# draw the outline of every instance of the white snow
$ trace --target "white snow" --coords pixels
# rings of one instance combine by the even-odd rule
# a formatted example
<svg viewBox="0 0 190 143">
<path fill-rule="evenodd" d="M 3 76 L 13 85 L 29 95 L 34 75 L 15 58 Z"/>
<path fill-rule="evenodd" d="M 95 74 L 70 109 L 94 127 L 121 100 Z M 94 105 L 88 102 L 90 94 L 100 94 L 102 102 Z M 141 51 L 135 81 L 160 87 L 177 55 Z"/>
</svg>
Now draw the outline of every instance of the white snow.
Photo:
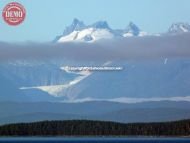
<svg viewBox="0 0 190 143">
<path fill-rule="evenodd" d="M 181 25 L 180 24 L 180 29 L 184 32 L 188 32 L 188 30 Z"/>
<path fill-rule="evenodd" d="M 92 28 L 88 28 L 80 31 L 74 31 L 70 34 L 66 36 L 61 37 L 58 41 L 60 43 L 67 42 L 71 42 L 75 41 L 80 42 L 92 42 L 102 39 L 110 39 L 114 37 L 114 35 L 107 29 L 100 29 Z M 85 40 L 86 35 L 87 36 L 91 36 L 92 38 L 92 40 L 88 41 Z"/>
<path fill-rule="evenodd" d="M 74 31 L 68 35 L 62 37 L 57 41 L 60 42 L 68 42 L 76 40 L 77 36 L 77 35 L 79 31 Z"/>
<path fill-rule="evenodd" d="M 65 84 L 59 85 L 54 85 L 42 86 L 26 87 L 21 87 L 20 89 L 24 90 L 29 89 L 38 89 L 48 93 L 49 94 L 55 97 L 58 97 L 67 95 L 68 94 L 63 94 L 63 91 L 68 88 L 80 82 L 86 78 L 90 75 L 91 75 L 91 72 L 88 71 L 74 72 L 66 70 L 68 68 L 64 67 L 61 67 L 62 70 L 64 70 L 69 73 L 76 73 L 80 75 L 73 80 Z"/>
<path fill-rule="evenodd" d="M 83 71 L 70 71 L 68 66 L 63 66 L 65 67 L 60 67 L 61 70 L 63 70 L 68 73 L 74 73 L 78 75 L 74 80 L 72 80 L 65 84 L 59 85 L 55 85 L 39 86 L 27 87 L 23 87 L 19 88 L 22 90 L 31 89 L 38 89 L 48 93 L 48 94 L 53 96 L 56 97 L 65 96 L 69 96 L 68 94 L 64 94 L 64 91 L 70 87 L 71 87 L 77 84 L 92 74 L 94 72 L 86 71 L 87 70 Z M 111 61 L 108 61 L 102 65 L 104 66 L 108 65 L 112 63 Z"/>
<path fill-rule="evenodd" d="M 143 36 L 147 36 L 149 34 L 147 32 L 141 31 L 138 36 L 142 37 Z"/>
<path fill-rule="evenodd" d="M 141 30 L 137 36 L 144 37 L 142 36 L 147 36 L 149 34 L 146 32 L 142 31 Z M 124 33 L 123 36 L 124 37 L 130 37 L 134 36 L 134 34 L 130 32 L 126 32 L 128 33 Z"/>
<path fill-rule="evenodd" d="M 127 33 L 123 34 L 123 37 L 130 37 L 135 36 L 131 33 Z"/>
<path fill-rule="evenodd" d="M 136 36 L 140 37 L 147 36 L 161 36 L 161 34 L 149 34 L 146 32 L 139 29 L 134 23 L 130 23 L 128 26 L 128 28 L 124 30 L 120 30 L 122 31 L 118 33 L 118 32 L 108 27 L 104 27 L 98 28 L 91 25 L 84 27 L 80 30 L 75 30 L 69 34 L 65 36 L 65 35 L 61 37 L 60 38 L 57 42 L 59 43 L 70 42 L 86 42 L 90 43 L 103 39 L 111 39 L 119 36 L 120 37 L 131 37 Z M 190 25 L 187 23 L 175 23 L 169 28 L 168 32 L 171 33 L 175 34 L 189 32 L 190 30 Z M 123 33 L 124 32 L 126 33 Z"/>
</svg>

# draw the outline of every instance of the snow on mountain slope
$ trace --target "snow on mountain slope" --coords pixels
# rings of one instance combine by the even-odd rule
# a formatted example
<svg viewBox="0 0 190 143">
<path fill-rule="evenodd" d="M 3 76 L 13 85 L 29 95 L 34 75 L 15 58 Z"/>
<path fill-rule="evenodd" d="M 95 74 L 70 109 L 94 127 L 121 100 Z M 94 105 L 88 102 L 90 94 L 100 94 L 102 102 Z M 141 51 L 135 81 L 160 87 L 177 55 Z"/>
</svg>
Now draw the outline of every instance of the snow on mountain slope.
<svg viewBox="0 0 190 143">
<path fill-rule="evenodd" d="M 109 39 L 121 37 L 138 36 L 145 36 L 148 34 L 145 32 L 140 30 L 134 23 L 130 22 L 126 30 L 114 30 L 110 28 L 106 21 L 99 21 L 91 25 L 87 26 L 84 25 L 83 22 L 80 21 L 76 19 L 74 19 L 72 24 L 65 29 L 63 35 L 59 36 L 56 38 L 57 42 L 63 43 L 66 42 L 94 42 L 103 39 Z"/>
<path fill-rule="evenodd" d="M 92 42 L 102 39 L 110 39 L 114 37 L 114 34 L 112 33 L 107 29 L 100 29 L 92 28 L 88 28 L 80 31 L 74 31 L 68 35 L 66 36 L 61 37 L 61 38 L 57 41 L 61 43 L 64 42 L 69 42 L 73 41 L 82 42 Z"/>
<path fill-rule="evenodd" d="M 142 37 L 143 36 L 147 36 L 149 34 L 147 32 L 141 31 L 137 34 L 139 35 L 134 35 L 134 33 L 128 32 L 123 34 L 123 37 L 127 37 L 138 36 Z"/>
<path fill-rule="evenodd" d="M 67 89 L 71 88 L 75 85 L 81 82 L 88 77 L 93 74 L 93 72 L 86 70 L 88 71 L 73 71 L 69 70 L 69 67 L 67 66 L 63 66 L 65 67 L 60 67 L 60 69 L 69 74 L 73 74 L 78 75 L 77 77 L 72 80 L 71 80 L 68 82 L 64 84 L 58 85 L 50 85 L 44 86 L 28 87 L 21 87 L 20 89 L 24 90 L 29 89 L 38 89 L 48 93 L 49 94 L 55 97 L 60 97 L 65 96 L 70 100 L 74 99 L 77 95 L 77 94 L 75 95 L 69 94 Z M 111 61 L 109 61 L 105 63 L 104 62 L 103 66 L 107 66 L 111 64 Z"/>
<path fill-rule="evenodd" d="M 139 27 L 132 22 L 130 22 L 126 29 L 124 31 L 123 37 L 139 36 L 146 36 L 147 34 L 148 33 L 141 30 L 140 29 Z"/>
<path fill-rule="evenodd" d="M 153 62 L 148 61 L 143 63 L 130 63 L 130 61 L 125 61 L 124 66 L 125 71 L 119 73 L 113 72 L 75 72 L 67 70 L 62 66 L 70 64 L 58 60 L 54 63 L 49 62 L 41 63 L 38 61 L 29 61 L 31 62 L 20 61 L 3 65 L 0 64 L 0 79 L 1 90 L 5 93 L 11 94 L 10 95 L 9 99 L 11 99 L 12 94 L 16 93 L 32 91 L 31 95 L 37 97 L 42 96 L 42 92 L 54 98 L 61 97 L 67 97 L 65 99 L 72 99 L 76 101 L 83 99 L 104 99 L 108 100 L 117 99 L 124 99 L 128 100 L 132 98 L 136 101 L 137 98 L 142 99 L 147 99 L 151 97 L 151 99 L 166 99 L 176 97 L 189 97 L 190 94 L 189 83 L 190 64 L 189 59 L 179 59 L 174 61 L 165 57 L 159 61 Z M 93 45 L 93 42 L 103 39 L 113 39 L 118 37 L 141 36 L 145 36 L 148 34 L 139 29 L 132 21 L 125 30 L 112 30 L 105 21 L 100 21 L 88 26 L 87 26 L 82 22 L 76 19 L 74 19 L 72 24 L 66 28 L 62 35 L 59 37 L 57 42 L 91 42 Z M 172 33 L 178 34 L 179 33 L 190 32 L 189 24 L 179 23 L 181 24 L 173 24 L 169 30 L 169 34 Z M 10 92 L 9 89 L 11 89 L 15 92 Z M 62 98 L 57 99 L 62 101 L 64 99 Z M 114 61 L 110 62 L 114 66 Z M 75 60 L 74 65 L 78 64 Z M 37 95 L 36 91 L 40 91 Z M 156 36 L 163 36 L 160 34 Z M 148 36 L 154 36 L 153 34 Z M 115 65 L 119 65 L 116 62 Z M 22 93 L 28 96 L 28 94 Z"/>
<path fill-rule="evenodd" d="M 127 37 L 140 36 L 138 37 L 149 36 L 159 36 L 167 34 L 178 34 L 183 33 L 190 32 L 190 25 L 187 23 L 175 23 L 171 25 L 167 33 L 162 33 L 156 34 L 152 33 L 152 34 L 146 32 L 140 29 L 137 25 L 132 22 L 131 21 L 125 29 L 118 29 L 120 30 L 110 28 L 107 22 L 105 21 L 99 21 L 91 25 L 86 26 L 83 22 L 77 19 L 74 19 L 71 25 L 67 27 L 66 28 L 63 33 L 62 35 L 56 37 L 54 41 L 55 42 L 63 43 L 66 42 L 94 42 L 103 39 L 109 39 Z"/>
<path fill-rule="evenodd" d="M 183 33 L 190 32 L 190 25 L 187 23 L 176 23 L 172 24 L 173 25 L 169 28 L 168 32 L 172 34 L 178 34 Z"/>
<path fill-rule="evenodd" d="M 32 61 L 15 61 L 15 62 L 0 64 L 0 75 L 4 78 L 0 81 L 0 85 L 3 85 L 1 91 L 6 94 L 4 96 L 3 94 L 0 98 L 5 99 L 10 98 L 7 96 L 11 95 L 10 99 L 16 100 L 15 97 L 17 96 L 13 94 L 17 94 L 19 91 L 18 98 L 22 93 L 23 97 L 19 99 L 16 99 L 18 100 L 24 101 L 21 99 L 31 99 L 28 97 L 30 97 L 36 101 L 35 99 L 40 99 L 43 95 L 45 101 L 49 101 L 49 97 L 58 95 L 59 92 L 63 90 L 63 87 L 65 88 L 67 83 L 70 83 L 78 77 L 78 75 L 74 73 L 67 73 L 67 72 L 60 69 L 60 65 L 61 61 L 48 62 Z M 11 91 L 10 93 L 10 89 L 15 89 Z"/>
<path fill-rule="evenodd" d="M 67 96 L 68 100 L 69 99 L 73 98 L 68 94 L 66 92 L 66 88 L 67 90 L 70 86 L 71 87 L 80 82 L 86 78 L 92 73 L 87 71 L 83 71 L 76 73 L 78 72 L 72 72 L 68 71 L 66 67 L 62 67 L 60 68 L 68 73 L 68 74 L 73 73 L 80 75 L 78 76 L 72 80 L 71 80 L 68 82 L 64 84 L 56 85 L 57 84 L 53 85 L 39 86 L 27 87 L 23 87 L 19 88 L 22 90 L 31 89 L 38 89 L 48 93 L 49 94 L 55 97 L 58 97 Z"/>
<path fill-rule="evenodd" d="M 125 97 L 125 102 L 131 102 L 132 98 L 134 103 L 137 98 L 141 101 L 147 101 L 150 97 L 152 101 L 155 100 L 171 100 L 175 99 L 177 102 L 177 99 L 186 101 L 189 100 L 190 91 L 189 87 L 190 85 L 189 78 L 188 74 L 190 70 L 190 64 L 189 60 L 185 59 L 181 60 L 171 60 L 167 61 L 164 59 L 160 59 L 156 61 L 143 61 L 141 62 L 129 61 L 123 65 L 125 70 L 117 72 L 95 72 L 90 76 L 86 78 L 81 82 L 72 86 L 72 92 L 78 96 L 74 99 L 84 99 L 112 100 Z M 113 61 L 112 65 L 117 65 L 120 63 L 114 63 Z"/>
<path fill-rule="evenodd" d="M 74 42 L 72 41 L 79 42 L 93 42 L 102 39 L 110 39 L 115 37 L 116 36 L 109 26 L 108 26 L 107 22 L 103 21 L 99 21 L 91 25 L 87 26 L 85 26 L 83 22 L 78 20 L 79 19 L 74 19 L 71 25 L 67 27 L 66 28 L 63 33 L 63 35 L 57 37 L 57 42 L 61 43 L 68 42 Z"/>
</svg>

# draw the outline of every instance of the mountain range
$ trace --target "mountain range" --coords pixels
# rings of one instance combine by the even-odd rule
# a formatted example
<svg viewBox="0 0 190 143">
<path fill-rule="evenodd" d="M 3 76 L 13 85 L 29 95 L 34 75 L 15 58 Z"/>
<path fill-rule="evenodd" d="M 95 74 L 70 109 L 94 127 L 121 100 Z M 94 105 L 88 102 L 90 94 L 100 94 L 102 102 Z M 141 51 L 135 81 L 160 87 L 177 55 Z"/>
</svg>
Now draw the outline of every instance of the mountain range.
<svg viewBox="0 0 190 143">
<path fill-rule="evenodd" d="M 140 29 L 137 25 L 132 22 L 131 21 L 125 29 L 115 29 L 117 30 L 110 28 L 110 27 L 106 21 L 102 21 L 94 22 L 96 23 L 90 25 L 86 25 L 81 21 L 75 18 L 70 26 L 67 26 L 64 31 L 62 35 L 56 37 L 56 38 L 54 41 L 62 43 L 65 42 L 71 42 L 75 41 L 80 42 L 94 42 L 103 39 L 109 39 L 126 37 L 139 36 L 159 36 L 165 34 L 178 34 L 188 32 L 190 31 L 190 26 L 188 23 L 184 23 L 180 22 L 181 23 L 175 23 L 171 25 L 171 26 L 166 33 L 164 33 L 150 34 Z"/>
<path fill-rule="evenodd" d="M 80 101 L 103 100 L 129 102 L 134 102 L 168 100 L 189 100 L 190 90 L 188 87 L 190 86 L 188 73 L 190 73 L 190 63 L 189 59 L 171 59 L 161 57 L 153 61 L 138 61 L 128 60 L 123 63 L 114 61 L 108 62 L 108 66 L 120 65 L 128 70 L 123 70 L 118 73 L 116 72 L 73 72 L 67 71 L 64 67 L 70 64 L 73 65 L 97 65 L 97 63 L 81 63 L 77 61 L 59 60 L 51 60 L 44 62 L 35 60 L 31 61 L 14 61 L 0 64 L 0 85 L 1 83 L 0 90 L 4 94 L 0 98 L 1 101 L 7 101 L 11 100 L 15 101 L 68 101 Z M 87 26 L 81 21 L 74 19 L 71 25 L 66 28 L 61 36 L 56 37 L 57 42 L 91 42 L 92 44 L 96 41 L 114 37 L 127 38 L 130 36 L 137 37 L 148 36 L 153 37 L 156 35 L 144 34 L 141 33 L 146 33 L 141 30 L 134 23 L 130 22 L 126 29 L 122 30 L 114 30 L 110 28 L 107 22 L 101 21 L 95 23 Z M 156 36 L 157 37 L 171 36 L 190 32 L 190 28 L 189 24 L 181 23 L 176 23 L 171 26 L 167 32 Z M 71 39 L 72 35 L 75 35 L 75 39 Z"/>
<path fill-rule="evenodd" d="M 130 59 L 122 61 L 108 61 L 97 63 L 88 61 L 84 62 L 76 61 L 71 61 L 67 59 L 59 59 L 43 61 L 35 60 L 18 60 L 0 63 L 0 116 L 0 123 L 5 123 L 27 121 L 35 121 L 49 119 L 88 119 L 107 120 L 125 122 L 165 121 L 190 118 L 190 113 L 188 109 L 190 106 L 190 60 L 188 57 L 180 58 L 170 58 L 162 56 L 156 59 L 142 60 L 134 60 Z M 166 33 L 152 34 L 145 32 L 131 21 L 125 30 L 115 30 L 111 28 L 106 21 L 100 21 L 90 25 L 86 25 L 78 19 L 74 19 L 71 25 L 66 27 L 62 35 L 56 37 L 54 42 L 59 43 L 64 43 L 68 42 L 77 44 L 81 42 L 87 44 L 96 44 L 96 42 L 106 40 L 111 41 L 115 39 L 121 39 L 134 38 L 133 42 L 140 38 L 149 37 L 163 38 L 186 34 L 190 32 L 190 25 L 186 23 L 179 23 L 173 24 Z M 72 72 L 65 69 L 68 65 L 87 66 L 99 65 L 116 66 L 114 65 L 122 66 L 125 70 L 112 72 L 107 71 L 101 72 L 86 71 L 80 72 Z"/>
</svg>

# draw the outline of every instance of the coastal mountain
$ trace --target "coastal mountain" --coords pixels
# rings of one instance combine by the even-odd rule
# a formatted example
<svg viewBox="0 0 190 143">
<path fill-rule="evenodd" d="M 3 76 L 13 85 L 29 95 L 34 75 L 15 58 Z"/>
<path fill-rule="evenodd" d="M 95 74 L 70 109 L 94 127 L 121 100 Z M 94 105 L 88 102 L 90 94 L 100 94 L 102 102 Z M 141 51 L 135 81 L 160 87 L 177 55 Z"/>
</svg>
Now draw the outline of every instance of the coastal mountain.
<svg viewBox="0 0 190 143">
<path fill-rule="evenodd" d="M 190 85 L 189 81 L 190 63 L 189 59 L 169 59 L 166 57 L 159 57 L 157 60 L 149 61 L 144 60 L 140 61 L 127 60 L 122 63 L 118 63 L 114 61 L 109 62 L 109 66 L 120 65 L 125 69 L 119 72 L 72 72 L 64 68 L 69 65 L 84 65 L 88 66 L 97 65 L 101 66 L 105 63 L 89 63 L 87 60 L 84 64 L 77 61 L 69 61 L 68 59 L 42 62 L 36 61 L 16 61 L 9 63 L 0 64 L 0 90 L 7 94 L 0 96 L 0 101 L 69 101 L 75 102 L 96 101 L 114 101 L 127 103 L 131 103 L 151 101 L 161 101 L 165 100 L 172 101 L 190 101 Z M 121 38 L 136 37 L 132 39 L 132 43 L 139 39 L 144 41 L 144 38 L 139 36 L 147 35 L 136 25 L 132 22 L 123 30 L 113 30 L 106 21 L 100 21 L 90 25 L 86 25 L 81 21 L 77 19 L 74 19 L 71 25 L 66 27 L 63 33 L 56 42 L 91 42 L 92 45 L 96 41 L 106 39 L 112 40 L 115 38 Z M 174 37 L 173 34 L 178 34 L 185 33 L 184 36 L 188 32 L 189 24 L 179 23 L 177 24 L 173 24 L 165 36 L 161 34 L 158 38 L 153 35 L 149 35 L 150 38 L 154 38 L 156 40 L 159 38 Z"/>
<path fill-rule="evenodd" d="M 112 29 L 108 24 L 106 21 L 100 21 L 96 22 L 93 24 L 89 25 L 85 25 L 84 22 L 79 20 L 75 18 L 71 24 L 71 25 L 66 27 L 62 35 L 57 36 L 54 40 L 54 42 L 64 43 L 65 42 L 91 42 L 91 43 L 99 40 L 108 39 L 123 38 L 127 37 L 140 36 L 159 36 L 163 34 L 179 34 L 183 33 L 190 32 L 190 25 L 187 23 L 176 23 L 172 24 L 168 30 L 168 32 L 160 34 L 151 34 L 144 31 L 139 28 L 135 23 L 131 22 L 129 22 L 128 26 L 124 29 Z"/>
<path fill-rule="evenodd" d="M 69 42 L 73 41 L 84 42 L 93 42 L 102 39 L 110 39 L 116 37 L 116 36 L 109 26 L 106 21 L 100 21 L 88 26 L 85 26 L 82 21 L 80 21 L 76 19 L 74 19 L 71 25 L 66 28 L 63 33 L 63 35 L 59 36 L 57 37 L 59 37 L 57 42 Z"/>
<path fill-rule="evenodd" d="M 146 36 L 147 34 L 147 33 L 141 30 L 140 29 L 137 25 L 132 22 L 131 21 L 125 30 L 124 29 L 123 37 L 138 36 Z"/>
<path fill-rule="evenodd" d="M 150 102 L 127 104 L 128 103 L 106 102 L 97 101 L 85 102 L 72 103 L 56 102 L 19 102 L 0 102 L 0 114 L 1 112 L 0 121 L 0 125 L 4 124 L 13 123 L 29 122 L 49 120 L 64 120 L 87 119 L 92 120 L 111 121 L 127 123 L 142 122 L 158 122 L 171 121 L 185 119 L 190 119 L 190 112 L 189 110 L 190 106 L 190 102 L 169 102 L 165 101 L 155 102 Z"/>
<path fill-rule="evenodd" d="M 0 89 L 5 95 L 0 96 L 0 101 L 56 101 L 60 102 L 64 101 L 75 102 L 98 101 L 107 101 L 129 103 L 160 101 L 190 101 L 190 82 L 189 74 L 190 72 L 190 60 L 187 58 L 177 58 L 157 57 L 157 60 L 141 60 L 143 61 L 135 60 L 127 60 L 120 62 L 113 61 L 109 62 L 108 66 L 122 66 L 124 70 L 117 72 L 106 72 L 108 71 L 100 72 L 73 72 L 68 70 L 64 67 L 75 65 L 80 66 L 84 65 L 87 66 L 95 66 L 93 65 L 103 66 L 105 62 L 100 63 L 94 62 L 69 61 L 69 59 L 57 59 L 53 61 L 50 60 L 45 62 L 33 61 L 17 61 L 1 64 L 0 65 Z M 98 22 L 86 27 L 88 28 L 83 29 L 84 23 L 75 19 L 71 27 L 66 27 L 74 32 L 70 33 L 79 32 L 74 29 L 80 29 L 78 36 L 85 31 L 93 28 L 96 32 L 99 31 L 99 35 L 102 31 L 106 31 L 118 37 L 119 37 L 119 30 L 113 31 L 105 21 Z M 134 35 L 139 35 L 142 31 L 134 24 L 131 22 L 124 32 L 133 34 Z M 148 37 L 154 39 L 165 39 L 165 40 L 181 36 L 186 36 L 188 39 L 188 34 L 185 34 L 177 36 L 161 35 L 158 37 L 152 36 Z M 133 44 L 139 39 L 144 41 L 148 38 L 139 37 L 137 38 L 133 38 L 129 41 Z M 170 46 L 177 45 L 177 41 L 176 42 L 172 42 Z M 95 38 L 90 35 L 87 39 Z M 185 43 L 188 43 L 187 39 L 183 39 Z M 98 40 L 97 36 L 94 40 Z M 124 38 L 128 41 L 127 37 Z M 64 39 L 67 36 L 63 36 Z M 161 46 L 164 43 L 160 43 Z"/>
<path fill-rule="evenodd" d="M 187 57 L 176 58 L 176 57 L 157 56 L 156 58 L 140 59 L 133 58 L 120 61 L 113 60 L 109 61 L 89 61 L 91 60 L 83 61 L 74 59 L 72 60 L 66 57 L 54 59 L 42 60 L 18 60 L 3 62 L 0 63 L 0 115 L 0 123 L 6 123 L 44 120 L 48 119 L 52 120 L 59 119 L 89 119 L 106 120 L 124 122 L 147 122 L 176 120 L 181 119 L 190 118 L 189 108 L 190 94 L 190 59 Z M 82 48 L 77 42 L 89 42 L 80 45 L 88 45 L 93 46 L 93 50 L 99 48 L 104 48 L 106 43 L 110 46 L 116 38 L 128 42 L 129 48 L 135 48 L 138 46 L 137 50 L 141 50 L 141 43 L 134 46 L 139 40 L 146 44 L 149 39 L 153 42 L 147 46 L 154 49 L 154 41 L 158 40 L 159 48 L 172 48 L 181 50 L 183 45 L 188 51 L 189 33 L 188 24 L 174 24 L 167 33 L 158 36 L 146 34 L 135 24 L 131 22 L 124 30 L 115 30 L 110 27 L 106 21 L 100 21 L 90 25 L 86 25 L 80 20 L 74 19 L 72 24 L 65 29 L 62 35 L 58 36 L 55 41 L 56 43 L 75 42 L 74 44 L 68 44 L 73 51 L 72 45 Z M 121 66 L 124 70 L 111 72 L 107 71 L 72 71 L 67 68 L 69 66 L 106 66 Z M 112 52 L 113 56 L 117 53 L 117 46 L 115 51 L 107 46 L 109 52 Z M 138 108 L 129 109 L 129 106 L 139 106 L 139 104 L 143 104 Z M 172 102 L 172 107 L 164 104 L 163 102 Z M 97 41 L 107 39 L 107 42 L 94 43 Z M 152 108 L 156 102 L 162 106 Z M 88 55 L 84 47 L 81 51 Z M 183 102 L 187 102 L 188 106 L 181 108 L 185 103 Z M 59 48 L 64 48 L 64 44 L 57 44 L 63 47 Z M 146 105 L 147 101 L 151 106 Z M 146 35 L 150 37 L 141 37 Z M 119 52 L 128 52 L 126 51 L 118 51 Z M 95 56 L 98 53 L 94 52 Z"/>
<path fill-rule="evenodd" d="M 138 36 L 143 36 L 147 35 L 147 33 L 140 30 L 140 28 L 132 22 L 130 22 L 126 29 L 120 30 L 115 30 L 111 28 L 110 27 L 106 21 L 100 21 L 93 23 L 95 24 L 87 25 L 87 26 L 81 21 L 75 18 L 70 26 L 67 26 L 64 31 L 62 35 L 58 36 L 57 37 L 55 41 L 63 43 L 64 42 L 70 42 L 74 41 L 81 42 L 92 42 L 103 39 L 109 39 L 125 37 Z"/>
</svg>

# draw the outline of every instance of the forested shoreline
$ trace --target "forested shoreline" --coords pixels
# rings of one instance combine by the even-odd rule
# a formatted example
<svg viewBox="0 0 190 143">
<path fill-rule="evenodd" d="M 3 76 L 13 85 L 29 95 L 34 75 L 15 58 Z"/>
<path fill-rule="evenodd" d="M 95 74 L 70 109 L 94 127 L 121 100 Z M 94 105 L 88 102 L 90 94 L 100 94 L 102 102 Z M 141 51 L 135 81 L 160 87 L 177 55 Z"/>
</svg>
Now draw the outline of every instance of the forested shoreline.
<svg viewBox="0 0 190 143">
<path fill-rule="evenodd" d="M 45 121 L 29 123 L 21 123 L 4 125 L 0 126 L 0 136 L 190 136 L 190 120 L 185 120 L 169 122 L 151 123 L 122 123 L 103 121 L 80 120 L 66 120 L 64 121 Z"/>
</svg>

